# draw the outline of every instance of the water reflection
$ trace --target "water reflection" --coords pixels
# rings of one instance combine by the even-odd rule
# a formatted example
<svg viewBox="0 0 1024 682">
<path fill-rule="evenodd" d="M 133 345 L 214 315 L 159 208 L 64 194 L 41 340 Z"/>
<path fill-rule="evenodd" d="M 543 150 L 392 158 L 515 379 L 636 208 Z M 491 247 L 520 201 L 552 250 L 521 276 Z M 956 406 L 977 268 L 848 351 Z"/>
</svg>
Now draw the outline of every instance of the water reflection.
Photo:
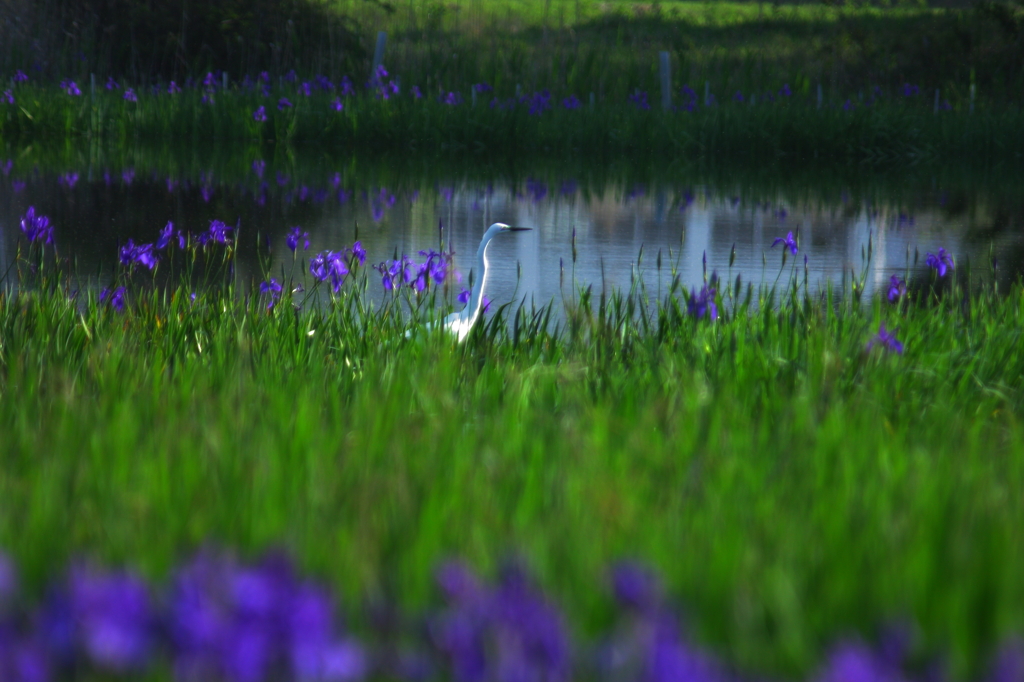
<svg viewBox="0 0 1024 682">
<path fill-rule="evenodd" d="M 988 264 L 991 247 L 1012 277 L 1022 248 L 1020 202 L 999 202 L 935 188 L 889 200 L 884 196 L 855 199 L 845 190 L 825 197 L 803 187 L 769 193 L 725 188 L 711 182 L 680 185 L 618 181 L 582 183 L 574 177 L 527 177 L 513 181 L 413 178 L 386 186 L 363 181 L 350 170 L 319 167 L 292 175 L 303 164 L 275 168 L 260 158 L 230 179 L 205 170 L 190 177 L 135 167 L 21 171 L 8 161 L 0 162 L 0 261 L 5 267 L 15 257 L 20 218 L 30 205 L 51 218 L 60 255 L 70 257 L 79 276 L 102 284 L 112 281 L 119 246 L 131 239 L 138 243 L 152 242 L 168 220 L 193 233 L 205 230 L 213 219 L 238 226 L 239 276 L 254 283 L 291 269 L 292 253 L 285 245 L 286 234 L 297 226 L 309 234 L 310 250 L 299 255 L 340 248 L 360 238 L 372 263 L 437 247 L 442 237 L 454 250 L 460 275 L 467 276 L 482 232 L 494 221 L 535 228 L 515 239 L 493 243 L 488 295 L 499 302 L 524 296 L 540 304 L 561 300 L 563 281 L 627 289 L 639 274 L 653 296 L 668 287 L 673 267 L 689 287 L 713 272 L 756 284 L 779 278 L 783 248 L 772 248 L 773 240 L 793 232 L 800 244 L 797 257 L 788 256 L 783 281 L 793 272 L 813 285 L 842 284 L 845 274 L 867 272 L 867 293 L 883 290 L 892 274 L 925 272 L 925 254 L 945 247 L 963 263 Z M 263 272 L 257 249 L 271 248 L 271 272 Z M 571 237 L 576 234 L 578 259 L 572 263 Z"/>
</svg>

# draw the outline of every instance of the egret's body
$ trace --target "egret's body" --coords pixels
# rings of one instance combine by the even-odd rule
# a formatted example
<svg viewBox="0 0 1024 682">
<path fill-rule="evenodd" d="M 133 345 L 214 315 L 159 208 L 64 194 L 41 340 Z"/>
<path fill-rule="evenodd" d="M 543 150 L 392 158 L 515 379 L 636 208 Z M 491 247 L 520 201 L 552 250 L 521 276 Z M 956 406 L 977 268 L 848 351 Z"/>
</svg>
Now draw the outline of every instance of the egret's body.
<svg viewBox="0 0 1024 682">
<path fill-rule="evenodd" d="M 494 223 L 485 231 L 477 251 L 477 270 L 479 281 L 473 283 L 470 289 L 470 297 L 467 304 L 461 311 L 453 313 L 445 317 L 442 323 L 443 328 L 456 335 L 459 342 L 464 341 L 482 312 L 483 304 L 483 293 L 487 281 L 488 269 L 487 248 L 494 237 L 502 233 L 531 230 L 531 228 L 510 226 L 503 223 Z"/>
</svg>

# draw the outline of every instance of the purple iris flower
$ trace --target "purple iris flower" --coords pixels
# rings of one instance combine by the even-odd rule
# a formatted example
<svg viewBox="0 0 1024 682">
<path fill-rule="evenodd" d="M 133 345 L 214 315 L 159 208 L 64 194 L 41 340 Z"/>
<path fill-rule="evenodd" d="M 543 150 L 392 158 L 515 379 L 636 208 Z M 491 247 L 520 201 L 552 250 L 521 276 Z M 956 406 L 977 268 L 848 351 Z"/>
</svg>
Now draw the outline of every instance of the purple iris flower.
<svg viewBox="0 0 1024 682">
<path fill-rule="evenodd" d="M 901 94 L 905 97 L 909 97 L 916 96 L 920 90 L 918 86 L 905 83 L 901 89 Z"/>
<path fill-rule="evenodd" d="M 745 100 L 744 96 L 741 91 L 737 90 L 733 96 L 733 100 L 738 103 L 743 103 Z"/>
<path fill-rule="evenodd" d="M 27 82 L 29 78 L 22 70 L 18 69 L 15 74 L 13 79 L 15 84 Z"/>
<path fill-rule="evenodd" d="M 489 92 L 493 90 L 492 86 L 485 82 L 473 84 L 473 90 L 478 93 Z"/>
<path fill-rule="evenodd" d="M 343 111 L 345 105 L 341 101 L 340 97 L 336 97 L 331 105 L 333 110 L 337 112 Z"/>
<path fill-rule="evenodd" d="M 399 289 L 404 284 L 409 284 L 415 279 L 416 275 L 415 266 L 411 259 L 404 255 L 399 260 L 391 260 L 382 262 L 373 268 L 381 274 L 382 280 L 382 284 L 385 290 L 392 291 Z"/>
<path fill-rule="evenodd" d="M 261 159 L 258 159 L 253 161 L 251 166 L 253 171 L 257 176 L 257 177 L 262 178 L 265 170 L 266 165 L 265 161 Z"/>
<path fill-rule="evenodd" d="M 783 97 L 789 97 L 793 94 L 788 83 L 785 83 L 779 93 L 779 95 Z"/>
<path fill-rule="evenodd" d="M 565 109 L 572 110 L 580 108 L 582 104 L 575 94 L 571 94 L 569 97 L 564 99 L 562 104 Z"/>
<path fill-rule="evenodd" d="M 159 237 L 153 248 L 157 250 L 163 250 L 169 245 L 172 239 L 174 226 L 172 221 L 168 221 L 164 228 L 160 232 Z"/>
<path fill-rule="evenodd" d="M 533 94 L 529 101 L 529 105 L 528 115 L 535 116 L 540 116 L 543 112 L 552 108 L 551 99 L 551 93 L 546 89 Z"/>
<path fill-rule="evenodd" d="M 313 257 L 310 261 L 309 267 L 311 275 L 319 282 L 330 280 L 331 286 L 335 294 L 339 292 L 349 271 L 345 261 L 346 253 L 342 251 L 324 251 Z"/>
<path fill-rule="evenodd" d="M 66 79 L 61 81 L 60 85 L 61 89 L 65 91 L 65 93 L 71 96 L 81 96 L 81 91 L 75 82 L 68 79 Z"/>
<path fill-rule="evenodd" d="M 888 300 L 893 303 L 897 302 L 906 295 L 907 288 L 905 280 L 902 279 L 895 275 L 890 276 L 890 282 L 887 293 Z"/>
<path fill-rule="evenodd" d="M 291 102 L 286 98 L 281 97 L 279 100 L 277 106 L 279 111 L 293 106 Z"/>
<path fill-rule="evenodd" d="M 122 172 L 122 180 L 123 184 L 130 186 L 134 180 L 135 172 L 133 168 L 129 168 Z"/>
<path fill-rule="evenodd" d="M 713 274 L 708 284 L 703 285 L 699 293 L 696 294 L 691 291 L 687 305 L 688 314 L 696 319 L 707 317 L 712 320 L 718 319 L 717 306 L 715 302 L 716 291 L 715 284 L 718 278 Z"/>
<path fill-rule="evenodd" d="M 123 99 L 130 102 L 137 102 L 137 96 L 132 88 L 128 88 L 124 90 Z"/>
<path fill-rule="evenodd" d="M 365 264 L 366 256 L 367 254 L 365 248 L 362 246 L 360 241 L 356 241 L 353 245 L 351 250 L 353 254 L 357 259 L 361 265 Z"/>
<path fill-rule="evenodd" d="M 99 299 L 100 304 L 106 304 L 118 312 L 123 312 L 125 304 L 126 287 L 120 286 L 113 289 L 105 288 L 101 291 Z"/>
<path fill-rule="evenodd" d="M 882 322 L 879 331 L 876 336 L 871 339 L 866 346 L 866 350 L 870 351 L 876 344 L 881 346 L 887 350 L 898 354 L 902 354 L 904 350 L 904 346 L 896 337 L 896 333 L 899 329 L 888 331 L 884 322 Z"/>
<path fill-rule="evenodd" d="M 219 220 L 212 220 L 210 224 L 208 234 L 208 241 L 216 242 L 222 244 L 230 244 L 230 239 L 229 232 L 234 229 L 223 222 Z"/>
<path fill-rule="evenodd" d="M 460 293 L 459 293 L 457 297 L 457 301 L 462 304 L 468 304 L 471 294 L 470 290 L 462 289 Z"/>
<path fill-rule="evenodd" d="M 775 239 L 772 244 L 771 249 L 780 244 L 782 244 L 786 249 L 787 247 L 794 256 L 798 252 L 798 248 L 796 240 L 792 231 L 790 231 L 785 238 L 780 237 Z"/>
<path fill-rule="evenodd" d="M 629 101 L 633 103 L 636 108 L 640 110 L 649 110 L 650 106 L 648 102 L 648 95 L 646 91 L 639 91 L 628 96 Z"/>
<path fill-rule="evenodd" d="M 948 270 L 955 270 L 955 263 L 952 255 L 940 246 L 937 254 L 927 253 L 926 258 L 927 265 L 937 271 L 938 277 L 942 278 L 946 275 Z"/>
<path fill-rule="evenodd" d="M 20 228 L 29 243 L 40 242 L 44 244 L 51 244 L 53 237 L 53 228 L 48 217 L 41 215 L 37 215 L 34 206 L 30 206 L 20 222 Z"/>
<path fill-rule="evenodd" d="M 124 246 L 121 247 L 119 254 L 119 259 L 122 265 L 126 267 L 134 267 L 135 264 L 141 264 L 151 270 L 157 265 L 159 259 L 154 252 L 154 244 L 144 244 L 138 245 L 134 244 L 133 240 L 129 239 Z"/>
<path fill-rule="evenodd" d="M 355 89 L 350 78 L 345 74 L 341 79 L 339 86 L 341 92 L 341 96 L 346 97 L 355 94 Z"/>
<path fill-rule="evenodd" d="M 411 90 L 412 96 L 413 94 L 414 99 L 421 99 L 423 96 L 421 91 L 418 85 L 414 85 Z"/>
<path fill-rule="evenodd" d="M 282 285 L 274 278 L 272 278 L 268 281 L 261 282 L 259 289 L 261 296 L 268 296 L 269 298 L 267 309 L 272 310 L 276 304 L 283 289 Z"/>
<path fill-rule="evenodd" d="M 295 226 L 289 232 L 286 238 L 286 243 L 288 247 L 294 254 L 301 239 L 302 240 L 304 250 L 308 250 L 310 243 L 308 238 L 310 233 L 306 232 L 301 232 L 301 228 L 299 226 Z"/>
<path fill-rule="evenodd" d="M 260 123 L 267 121 L 267 117 L 265 107 L 261 105 L 253 112 L 253 120 Z"/>
<path fill-rule="evenodd" d="M 311 86 L 309 82 L 303 82 L 300 86 L 299 90 L 301 94 L 307 97 L 311 96 L 312 92 Z"/>
<path fill-rule="evenodd" d="M 70 171 L 58 177 L 58 184 L 65 187 L 72 188 L 76 185 L 79 178 L 78 172 Z"/>
<path fill-rule="evenodd" d="M 463 100 L 460 92 L 450 91 L 445 95 L 443 96 L 441 100 L 443 104 L 450 106 L 457 106 L 462 103 Z"/>
<path fill-rule="evenodd" d="M 4 91 L 2 97 L 0 97 L 0 101 L 3 101 L 8 104 L 11 105 L 15 104 L 16 101 L 12 91 L 8 89 Z"/>
<path fill-rule="evenodd" d="M 168 89 L 168 94 L 174 95 L 181 92 L 181 88 L 177 85 L 175 81 L 171 80 L 169 84 Z"/>
</svg>

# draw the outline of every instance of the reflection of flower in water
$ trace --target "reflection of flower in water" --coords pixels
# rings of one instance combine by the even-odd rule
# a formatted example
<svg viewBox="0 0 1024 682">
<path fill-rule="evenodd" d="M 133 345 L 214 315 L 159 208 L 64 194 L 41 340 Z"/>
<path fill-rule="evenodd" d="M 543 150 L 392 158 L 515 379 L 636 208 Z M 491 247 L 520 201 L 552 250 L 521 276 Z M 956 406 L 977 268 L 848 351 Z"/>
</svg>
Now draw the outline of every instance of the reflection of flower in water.
<svg viewBox="0 0 1024 682">
<path fill-rule="evenodd" d="M 374 222 L 379 222 L 384 218 L 385 209 L 394 205 L 396 201 L 396 197 L 385 188 L 380 188 L 378 194 L 370 199 L 371 213 Z"/>
<path fill-rule="evenodd" d="M 679 210 L 684 211 L 689 208 L 692 203 L 694 198 L 692 189 L 686 188 L 688 189 L 683 189 L 683 196 L 679 203 Z"/>
<path fill-rule="evenodd" d="M 548 192 L 547 184 L 531 178 L 527 178 L 526 183 L 526 192 L 534 203 L 537 203 L 545 198 Z"/>
</svg>

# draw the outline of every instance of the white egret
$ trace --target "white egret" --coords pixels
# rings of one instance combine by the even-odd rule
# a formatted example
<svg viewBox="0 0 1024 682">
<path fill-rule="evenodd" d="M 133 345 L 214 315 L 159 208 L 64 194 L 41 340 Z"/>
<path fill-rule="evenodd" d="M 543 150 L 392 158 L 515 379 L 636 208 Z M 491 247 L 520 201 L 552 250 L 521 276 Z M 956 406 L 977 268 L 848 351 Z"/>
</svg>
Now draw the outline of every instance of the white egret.
<svg viewBox="0 0 1024 682">
<path fill-rule="evenodd" d="M 486 284 L 488 263 L 486 252 L 490 241 L 497 235 L 509 232 L 529 231 L 533 228 L 509 226 L 503 223 L 494 223 L 485 231 L 477 251 L 477 272 L 480 280 L 471 286 L 469 302 L 461 311 L 453 313 L 445 317 L 441 324 L 448 331 L 456 335 L 459 342 L 464 341 L 479 317 L 483 307 L 483 292 Z M 433 325 L 427 325 L 428 329 Z"/>
</svg>

